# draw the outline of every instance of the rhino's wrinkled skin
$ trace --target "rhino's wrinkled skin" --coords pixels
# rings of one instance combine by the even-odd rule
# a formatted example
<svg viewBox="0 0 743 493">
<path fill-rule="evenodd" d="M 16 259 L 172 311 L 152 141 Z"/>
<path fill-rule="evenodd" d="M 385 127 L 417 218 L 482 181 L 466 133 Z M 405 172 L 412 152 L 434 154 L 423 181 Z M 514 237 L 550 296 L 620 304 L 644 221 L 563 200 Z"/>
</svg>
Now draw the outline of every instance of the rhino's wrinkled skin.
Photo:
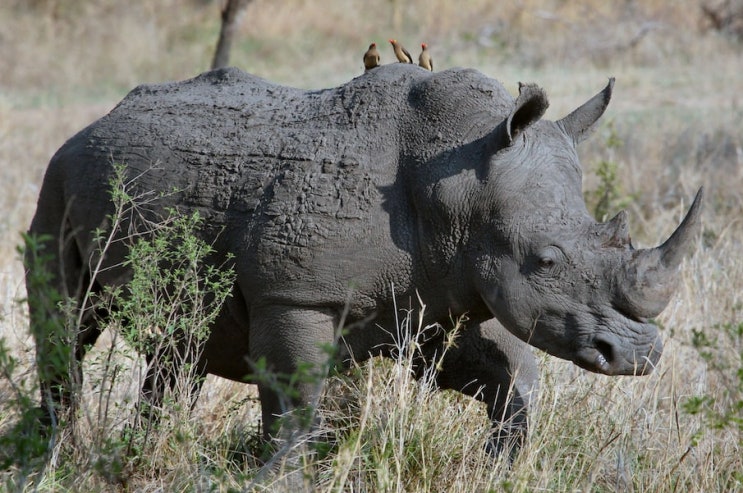
<svg viewBox="0 0 743 493">
<path fill-rule="evenodd" d="M 426 321 L 449 327 L 451 318 L 465 313 L 469 321 L 456 348 L 448 352 L 438 379 L 441 387 L 457 389 L 486 401 L 494 422 L 508 421 L 515 436 L 524 434 L 528 389 L 536 379 L 535 365 L 527 343 L 595 372 L 613 375 L 646 374 L 658 363 L 662 347 L 656 326 L 649 321 L 668 303 L 680 260 L 699 224 L 700 193 L 682 225 L 662 247 L 646 250 L 633 250 L 624 212 L 607 223 L 597 223 L 585 209 L 576 144 L 588 135 L 610 101 L 613 83 L 568 116 L 556 122 L 541 119 L 548 105 L 544 92 L 535 85 L 521 85 L 516 100 L 497 82 L 474 70 L 452 69 L 433 74 L 414 65 L 394 64 L 379 67 L 337 88 L 309 91 L 279 86 L 234 69 L 218 70 L 184 82 L 136 87 L 114 110 L 70 139 L 53 157 L 46 174 L 30 232 L 55 238 L 48 252 L 59 253 L 49 264 L 60 292 L 72 292 L 87 275 L 93 232 L 113 210 L 108 189 L 114 163 L 125 163 L 135 192 L 168 192 L 146 206 L 152 220 L 172 205 L 185 213 L 198 209 L 207 222 L 202 237 L 215 246 L 219 263 L 231 252 L 237 277 L 233 293 L 212 330 L 201 361 L 204 371 L 241 381 L 252 371 L 251 363 L 264 357 L 270 371 L 290 375 L 302 362 L 321 363 L 328 357 L 322 345 L 337 344 L 343 358 L 365 359 L 372 354 L 388 354 L 395 332 L 395 298 L 406 306 L 420 297 L 426 305 Z M 125 282 L 129 273 L 118 266 L 127 254 L 123 243 L 115 243 L 93 285 L 96 289 Z M 259 385 L 265 431 L 269 431 L 283 406 L 269 385 Z M 69 385 L 64 374 L 42 379 L 42 400 L 64 401 Z M 79 359 L 100 331 L 92 316 L 87 319 L 75 350 Z M 295 405 L 313 402 L 318 386 L 299 383 Z M 340 342 L 334 338 L 342 315 L 348 328 Z M 433 354 L 442 341 L 432 337 L 423 353 Z M 32 325 L 44 315 L 31 306 Z M 515 374 L 516 387 L 511 399 L 506 392 Z M 36 350 L 43 353 L 46 342 L 39 337 Z M 70 240 L 60 246 L 61 234 Z"/>
</svg>

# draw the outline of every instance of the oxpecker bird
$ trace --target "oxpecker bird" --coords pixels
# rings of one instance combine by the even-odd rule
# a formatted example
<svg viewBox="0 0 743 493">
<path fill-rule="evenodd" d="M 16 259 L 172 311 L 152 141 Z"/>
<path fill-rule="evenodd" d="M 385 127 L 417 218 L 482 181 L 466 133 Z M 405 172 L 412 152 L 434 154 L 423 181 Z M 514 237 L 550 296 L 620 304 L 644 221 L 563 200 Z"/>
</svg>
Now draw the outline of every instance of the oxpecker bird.
<svg viewBox="0 0 743 493">
<path fill-rule="evenodd" d="M 422 43 L 421 46 L 422 50 L 419 56 L 419 66 L 420 66 L 430 71 L 433 71 L 433 64 L 432 59 L 428 50 L 428 46 L 426 43 Z"/>
<path fill-rule="evenodd" d="M 377 48 L 376 43 L 370 43 L 368 50 L 364 53 L 363 59 L 366 72 L 367 71 L 377 67 L 380 63 L 380 54 Z"/>
<path fill-rule="evenodd" d="M 394 51 L 395 55 L 399 62 L 406 63 L 413 63 L 412 57 L 408 51 L 399 43 L 394 39 L 389 39 Z"/>
</svg>

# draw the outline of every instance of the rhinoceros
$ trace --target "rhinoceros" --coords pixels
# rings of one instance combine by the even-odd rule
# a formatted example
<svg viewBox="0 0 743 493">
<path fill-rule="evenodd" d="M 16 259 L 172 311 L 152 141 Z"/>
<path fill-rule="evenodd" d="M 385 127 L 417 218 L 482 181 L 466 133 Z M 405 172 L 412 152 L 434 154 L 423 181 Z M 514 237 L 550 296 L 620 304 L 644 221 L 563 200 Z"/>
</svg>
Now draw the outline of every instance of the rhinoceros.
<svg viewBox="0 0 743 493">
<path fill-rule="evenodd" d="M 122 265 L 127 253 L 123 242 L 112 245 L 92 280 L 89 257 L 94 249 L 94 233 L 114 210 L 108 185 L 116 163 L 124 163 L 134 193 L 150 193 L 146 211 L 153 216 L 174 208 L 185 215 L 197 210 L 206 222 L 199 235 L 215 247 L 215 262 L 228 261 L 236 276 L 232 293 L 214 323 L 199 362 L 200 371 L 244 382 L 260 360 L 279 380 L 307 365 L 323 366 L 329 344 L 337 349 L 339 362 L 390 354 L 395 342 L 396 301 L 421 299 L 425 304 L 425 322 L 450 327 L 450 319 L 465 314 L 468 321 L 455 347 L 446 354 L 437 377 L 440 388 L 455 389 L 485 401 L 495 426 L 494 447 L 502 447 L 504 440 L 522 440 L 527 426 L 528 389 L 537 377 L 530 345 L 591 371 L 609 375 L 643 375 L 651 372 L 661 357 L 662 342 L 653 319 L 670 301 L 682 259 L 699 227 L 701 188 L 682 222 L 660 247 L 633 249 L 626 212 L 599 223 L 588 212 L 582 194 L 582 172 L 575 146 L 589 135 L 610 102 L 614 81 L 571 113 L 555 122 L 542 119 L 549 103 L 544 91 L 535 84 L 520 84 L 515 98 L 497 81 L 473 69 L 451 69 L 432 73 L 413 65 L 391 64 L 372 70 L 340 86 L 319 91 L 284 87 L 232 68 L 212 71 L 185 81 L 136 87 L 109 113 L 68 140 L 50 160 L 29 234 L 49 238 L 51 286 L 69 294 L 83 281 L 96 292 L 126 283 L 131 274 Z M 41 378 L 42 405 L 53 416 L 70 400 L 71 375 L 46 369 Z M 274 385 L 258 381 L 265 438 L 281 435 L 274 425 L 284 408 Z M 71 352 L 79 361 L 104 327 L 106 315 L 86 313 Z M 40 362 L 49 348 L 41 323 L 54 312 L 48 305 L 31 304 L 30 316 Z M 320 386 L 300 381 L 290 403 L 293 409 L 315 402 Z M 421 352 L 432 357 L 442 341 L 433 336 Z M 27 281 L 30 300 L 36 285 Z"/>
</svg>

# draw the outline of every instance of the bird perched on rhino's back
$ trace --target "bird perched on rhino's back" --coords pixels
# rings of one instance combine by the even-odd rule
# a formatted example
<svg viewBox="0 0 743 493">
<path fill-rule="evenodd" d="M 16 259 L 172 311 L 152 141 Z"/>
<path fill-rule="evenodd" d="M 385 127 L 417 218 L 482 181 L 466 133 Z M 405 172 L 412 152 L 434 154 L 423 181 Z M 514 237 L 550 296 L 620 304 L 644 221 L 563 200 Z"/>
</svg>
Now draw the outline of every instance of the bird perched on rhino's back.
<svg viewBox="0 0 743 493">
<path fill-rule="evenodd" d="M 365 53 L 363 57 L 364 65 L 366 71 L 373 69 L 380 65 L 380 54 L 377 48 L 376 43 L 371 43 L 368 49 Z"/>
<path fill-rule="evenodd" d="M 419 65 L 429 71 L 433 71 L 433 64 L 432 59 L 428 50 L 428 45 L 425 43 L 421 43 L 422 52 L 419 56 Z"/>
<path fill-rule="evenodd" d="M 397 40 L 393 39 L 389 39 L 394 51 L 395 55 L 399 62 L 406 63 L 413 63 L 413 59 L 411 55 Z"/>
</svg>

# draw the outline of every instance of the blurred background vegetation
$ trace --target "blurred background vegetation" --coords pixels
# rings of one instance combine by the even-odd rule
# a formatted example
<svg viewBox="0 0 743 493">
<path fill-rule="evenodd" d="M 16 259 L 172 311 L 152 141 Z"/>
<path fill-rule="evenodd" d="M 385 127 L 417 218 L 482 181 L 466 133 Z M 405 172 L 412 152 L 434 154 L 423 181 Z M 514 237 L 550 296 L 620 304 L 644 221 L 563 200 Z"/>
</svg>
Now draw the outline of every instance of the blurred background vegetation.
<svg viewBox="0 0 743 493">
<path fill-rule="evenodd" d="M 232 65 L 283 83 L 306 87 L 335 85 L 361 73 L 361 55 L 372 40 L 387 48 L 387 38 L 400 38 L 415 55 L 422 40 L 430 44 L 438 67 L 465 66 L 484 67 L 494 74 L 501 66 L 520 67 L 527 73 L 550 67 L 560 67 L 568 73 L 588 66 L 607 69 L 618 66 L 653 67 L 663 64 L 683 64 L 699 57 L 715 56 L 727 45 L 739 47 L 743 34 L 743 2 L 732 0 L 669 1 L 665 0 L 625 0 L 614 2 L 591 0 L 518 0 L 503 2 L 472 0 L 463 4 L 450 0 L 287 0 L 283 1 L 257 0 L 248 3 L 240 20 L 232 54 Z M 47 97 L 93 98 L 121 94 L 138 83 L 180 79 L 208 69 L 219 32 L 221 0 L 127 0 L 5 0 L 0 7 L 0 58 L 6 62 L 0 77 L 2 89 L 33 100 L 33 94 L 45 89 Z M 383 64 L 394 61 L 391 50 L 383 49 Z"/>
</svg>

